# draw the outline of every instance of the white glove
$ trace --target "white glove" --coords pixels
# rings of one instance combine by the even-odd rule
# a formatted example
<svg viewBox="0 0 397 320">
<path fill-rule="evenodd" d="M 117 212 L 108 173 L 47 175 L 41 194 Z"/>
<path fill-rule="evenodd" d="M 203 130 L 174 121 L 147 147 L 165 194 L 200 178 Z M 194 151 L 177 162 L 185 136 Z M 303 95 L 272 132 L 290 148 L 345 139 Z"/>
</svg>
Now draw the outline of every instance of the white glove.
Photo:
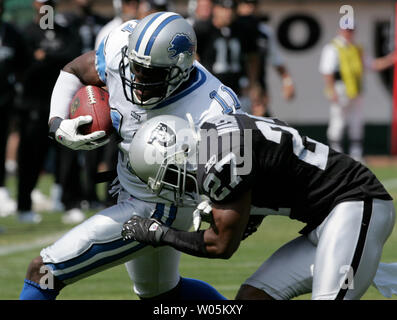
<svg viewBox="0 0 397 320">
<path fill-rule="evenodd" d="M 105 131 L 96 131 L 89 134 L 85 135 L 78 133 L 78 127 L 84 124 L 92 122 L 92 117 L 89 115 L 85 116 L 80 116 L 74 119 L 66 119 L 61 121 L 59 126 L 55 133 L 55 138 L 58 142 L 71 149 L 76 150 L 90 150 L 95 149 L 104 145 L 109 142 L 109 138 L 103 139 L 106 135 Z"/>
<path fill-rule="evenodd" d="M 204 200 L 198 205 L 196 209 L 193 213 L 193 222 L 194 230 L 197 231 L 200 229 L 201 223 L 203 220 L 207 222 L 210 222 L 212 217 L 212 208 L 211 204 L 209 200 Z"/>
</svg>

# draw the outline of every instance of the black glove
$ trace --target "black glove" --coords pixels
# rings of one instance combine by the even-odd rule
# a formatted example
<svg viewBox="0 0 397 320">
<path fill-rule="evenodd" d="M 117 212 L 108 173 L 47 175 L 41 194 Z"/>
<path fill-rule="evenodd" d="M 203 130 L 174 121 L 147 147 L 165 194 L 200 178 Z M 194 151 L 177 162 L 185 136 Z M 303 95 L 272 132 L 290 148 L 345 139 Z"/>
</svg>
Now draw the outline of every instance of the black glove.
<svg viewBox="0 0 397 320">
<path fill-rule="evenodd" d="M 123 240 L 134 240 L 138 241 L 142 243 L 151 245 L 155 247 L 161 245 L 162 239 L 169 229 L 168 227 L 164 225 L 160 222 L 153 218 L 149 219 L 138 216 L 133 216 L 131 219 L 124 223 L 123 228 L 121 233 Z"/>
</svg>

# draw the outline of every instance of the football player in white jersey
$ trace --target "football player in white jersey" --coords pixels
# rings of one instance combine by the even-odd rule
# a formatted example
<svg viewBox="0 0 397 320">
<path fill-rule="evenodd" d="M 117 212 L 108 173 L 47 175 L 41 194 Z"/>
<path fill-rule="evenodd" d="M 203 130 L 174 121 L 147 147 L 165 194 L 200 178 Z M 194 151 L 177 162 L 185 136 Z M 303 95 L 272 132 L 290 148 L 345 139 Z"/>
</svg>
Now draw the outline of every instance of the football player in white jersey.
<svg viewBox="0 0 397 320">
<path fill-rule="evenodd" d="M 212 206 L 204 202 L 197 206 L 210 223 L 210 228 L 193 232 L 182 231 L 166 226 L 154 218 L 132 217 L 123 227 L 123 237 L 159 247 L 166 245 L 195 256 L 211 258 L 230 258 L 239 246 L 239 242 L 255 230 L 263 217 L 257 216 L 250 206 L 268 210 L 269 214 L 284 215 L 307 224 L 301 231 L 302 235 L 282 246 L 242 285 L 236 299 L 291 299 L 302 294 L 312 292 L 312 299 L 359 299 L 371 284 L 377 271 L 384 243 L 392 232 L 395 219 L 395 211 L 392 198 L 372 172 L 359 162 L 312 139 L 300 135 L 298 131 L 277 119 L 251 116 L 246 114 L 232 114 L 217 116 L 204 122 L 199 133 L 194 133 L 187 121 L 175 117 L 150 119 L 137 132 L 131 144 L 132 151 L 130 157 L 132 169 L 153 189 L 172 188 L 180 194 L 201 186 L 200 191 L 210 199 Z M 152 143 L 147 139 L 160 124 L 175 135 L 174 144 L 169 146 Z M 149 155 L 156 154 L 158 162 L 148 165 Z M 179 176 L 184 177 L 184 184 L 179 183 Z"/>
<path fill-rule="evenodd" d="M 51 135 L 60 143 L 72 149 L 92 149 L 107 143 L 104 132 L 97 131 L 87 135 L 80 135 L 77 131 L 78 126 L 93 121 L 89 115 L 68 120 L 68 106 L 76 91 L 85 85 L 107 86 L 110 96 L 109 101 L 113 125 L 120 137 L 117 171 L 118 180 L 112 190 L 118 194 L 118 204 L 96 214 L 71 230 L 60 239 L 40 252 L 40 256 L 31 260 L 20 299 L 54 299 L 64 286 L 92 274 L 118 264 L 125 263 L 136 293 L 141 298 L 166 297 L 180 297 L 196 299 L 223 299 L 221 295 L 209 285 L 198 280 L 181 278 L 178 269 L 180 252 L 171 247 L 154 248 L 135 241 L 123 241 L 121 237 L 122 224 L 133 215 L 145 217 L 155 217 L 170 226 L 187 231 L 192 224 L 191 211 L 185 204 L 167 200 L 167 191 L 155 195 L 147 191 L 146 186 L 132 171 L 129 162 L 129 147 L 135 133 L 144 121 L 155 116 L 171 114 L 181 116 L 190 113 L 195 123 L 199 124 L 209 117 L 218 114 L 235 112 L 241 106 L 233 91 L 225 86 L 194 59 L 196 48 L 196 36 L 189 23 L 178 14 L 170 12 L 158 12 L 150 15 L 139 21 L 129 21 L 112 31 L 102 42 L 96 52 L 89 52 L 75 59 L 64 67 L 53 90 L 49 122 Z M 40 284 L 44 265 L 54 277 L 55 288 L 43 288 Z M 196 203 L 196 197 L 192 194 L 190 204 Z"/>
</svg>

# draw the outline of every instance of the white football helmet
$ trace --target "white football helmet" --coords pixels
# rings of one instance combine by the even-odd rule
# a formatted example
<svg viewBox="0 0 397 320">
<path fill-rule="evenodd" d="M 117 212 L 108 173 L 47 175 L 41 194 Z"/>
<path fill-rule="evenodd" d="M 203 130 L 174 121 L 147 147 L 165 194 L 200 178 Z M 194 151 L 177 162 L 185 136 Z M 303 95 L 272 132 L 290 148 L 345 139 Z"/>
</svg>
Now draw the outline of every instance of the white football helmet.
<svg viewBox="0 0 397 320">
<path fill-rule="evenodd" d="M 126 98 L 133 103 L 146 109 L 151 109 L 168 97 L 185 81 L 189 78 L 190 73 L 193 68 L 197 45 L 197 41 L 195 33 L 192 27 L 183 17 L 176 13 L 170 12 L 158 12 L 147 16 L 136 25 L 129 37 L 129 44 L 122 49 L 122 58 L 120 63 L 119 70 Z"/>
<path fill-rule="evenodd" d="M 196 206 L 199 201 L 199 189 L 196 177 L 197 163 L 197 154 L 198 136 L 194 129 L 194 125 L 179 117 L 170 115 L 162 115 L 147 120 L 138 130 L 134 136 L 129 148 L 129 159 L 131 167 L 135 174 L 144 182 L 148 185 L 149 189 L 158 196 L 179 206 Z"/>
</svg>

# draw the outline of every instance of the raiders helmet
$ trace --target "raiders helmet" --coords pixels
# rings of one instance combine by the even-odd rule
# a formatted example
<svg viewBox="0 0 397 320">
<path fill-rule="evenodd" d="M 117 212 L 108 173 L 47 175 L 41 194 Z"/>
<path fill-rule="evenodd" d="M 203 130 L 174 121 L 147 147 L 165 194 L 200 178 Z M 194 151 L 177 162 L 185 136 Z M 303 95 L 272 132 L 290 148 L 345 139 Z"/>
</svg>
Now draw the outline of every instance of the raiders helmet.
<svg viewBox="0 0 397 320">
<path fill-rule="evenodd" d="M 131 102 L 145 109 L 152 109 L 162 101 L 171 95 L 182 83 L 188 79 L 193 66 L 197 45 L 196 35 L 192 27 L 183 17 L 176 13 L 170 12 L 158 12 L 147 16 L 137 24 L 129 36 L 129 44 L 122 49 L 122 57 L 119 68 L 119 72 L 121 77 L 125 96 Z"/>
<path fill-rule="evenodd" d="M 134 172 L 142 181 L 146 183 L 150 190 L 160 197 L 177 205 L 193 206 L 198 204 L 199 189 L 195 174 L 197 169 L 197 146 L 198 142 L 197 135 L 189 122 L 179 117 L 170 115 L 162 115 L 147 120 L 138 130 L 134 136 L 129 148 L 129 159 L 131 168 Z"/>
</svg>

